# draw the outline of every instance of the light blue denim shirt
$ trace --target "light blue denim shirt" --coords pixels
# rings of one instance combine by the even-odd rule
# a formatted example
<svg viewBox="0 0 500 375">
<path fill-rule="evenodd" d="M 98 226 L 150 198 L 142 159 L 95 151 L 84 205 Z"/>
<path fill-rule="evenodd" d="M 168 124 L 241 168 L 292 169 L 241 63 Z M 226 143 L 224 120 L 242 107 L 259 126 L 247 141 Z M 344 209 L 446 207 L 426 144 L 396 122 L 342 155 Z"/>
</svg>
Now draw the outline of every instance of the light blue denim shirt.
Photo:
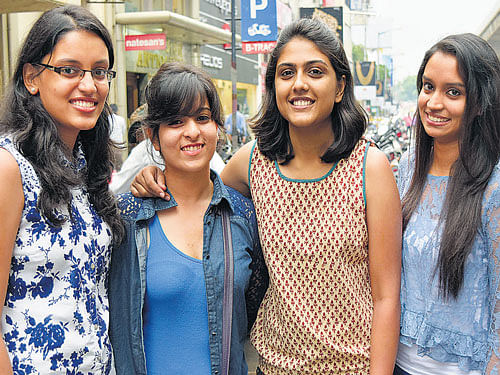
<svg viewBox="0 0 500 375">
<path fill-rule="evenodd" d="M 212 375 L 220 374 L 222 355 L 222 318 L 224 271 L 224 257 L 222 224 L 220 210 L 223 205 L 228 206 L 231 212 L 230 218 L 234 256 L 234 294 L 230 368 L 230 375 L 247 375 L 247 367 L 244 355 L 244 345 L 248 332 L 256 318 L 257 310 L 268 286 L 268 276 L 259 241 L 254 207 L 250 200 L 244 197 L 234 189 L 224 186 L 219 176 L 213 170 L 210 175 L 214 185 L 213 197 L 204 217 L 203 242 L 203 266 L 206 285 L 211 369 Z M 130 193 L 119 196 L 119 204 L 127 229 L 127 238 L 118 249 L 113 250 L 109 280 L 110 322 L 110 335 L 115 361 L 117 375 L 129 374 L 138 375 L 146 374 L 146 367 L 144 351 L 142 314 L 144 305 L 146 284 L 147 228 L 149 221 L 157 212 L 178 205 L 173 197 L 169 202 L 159 199 L 145 199 L 135 198 Z"/>
<path fill-rule="evenodd" d="M 464 280 L 463 287 L 457 298 L 445 301 L 439 296 L 438 275 L 435 271 L 438 257 L 442 227 L 439 223 L 439 218 L 445 198 L 448 176 L 428 176 L 419 205 L 410 220 L 403 235 L 401 294 L 401 327 L 400 342 L 407 345 L 417 345 L 418 355 L 426 355 L 437 361 L 457 363 L 463 371 L 479 370 L 484 374 L 493 351 L 498 357 L 500 317 L 494 310 L 500 295 L 498 290 L 500 266 L 500 164 L 497 164 L 484 194 L 482 204 L 481 226 L 465 264 Z M 409 187 L 413 173 L 414 158 L 404 154 L 400 162 L 398 187 L 402 198 Z"/>
</svg>

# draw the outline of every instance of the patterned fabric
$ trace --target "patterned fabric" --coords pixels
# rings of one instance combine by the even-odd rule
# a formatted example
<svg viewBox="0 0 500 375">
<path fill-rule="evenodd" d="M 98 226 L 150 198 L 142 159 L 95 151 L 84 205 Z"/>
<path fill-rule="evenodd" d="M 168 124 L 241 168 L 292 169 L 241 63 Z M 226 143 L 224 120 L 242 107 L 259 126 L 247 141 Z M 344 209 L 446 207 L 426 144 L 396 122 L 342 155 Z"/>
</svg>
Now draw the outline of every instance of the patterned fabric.
<svg viewBox="0 0 500 375">
<path fill-rule="evenodd" d="M 442 228 L 439 224 L 439 219 L 445 197 L 448 180 L 447 176 L 428 176 L 420 202 L 410 220 L 403 235 L 403 256 L 401 286 L 401 331 L 400 342 L 407 345 L 417 345 L 418 355 L 426 355 L 437 361 L 458 363 L 459 368 L 464 371 L 479 370 L 484 373 L 492 355 L 493 359 L 492 364 L 498 361 L 500 314 L 495 308 L 500 296 L 499 286 L 500 272 L 500 162 L 494 169 L 483 197 L 482 206 L 481 224 L 470 253 L 465 263 L 463 287 L 456 300 L 443 301 L 439 294 L 438 279 L 435 269 L 438 259 Z M 413 175 L 414 156 L 405 153 L 400 161 L 398 186 L 401 198 L 405 195 Z"/>
<path fill-rule="evenodd" d="M 41 185 L 32 166 L 19 152 L 9 138 L 0 138 L 0 146 L 10 152 L 17 161 L 21 172 L 25 202 L 20 225 L 13 251 L 7 293 L 1 320 L 3 336 L 13 366 L 14 374 L 108 374 L 111 367 L 111 349 L 107 333 L 108 321 L 108 301 L 106 287 L 110 253 L 111 232 L 107 225 L 96 212 L 88 201 L 88 194 L 82 189 L 72 190 L 71 217 L 61 228 L 52 227 L 40 214 L 36 207 Z M 74 174 L 86 167 L 83 153 L 79 147 L 76 166 L 68 164 Z M 61 209 L 57 214 L 68 217 L 67 209 Z"/>
<path fill-rule="evenodd" d="M 267 375 L 284 374 L 369 374 L 370 331 L 373 307 L 368 267 L 368 238 L 365 217 L 364 178 L 364 163 L 368 142 L 361 139 L 348 159 L 341 160 L 322 178 L 311 180 L 294 180 L 281 175 L 277 162 L 272 162 L 261 154 L 256 146 L 252 152 L 249 178 L 253 201 L 256 209 L 260 238 L 270 277 L 270 284 L 250 337 L 260 356 L 259 368 Z"/>
</svg>

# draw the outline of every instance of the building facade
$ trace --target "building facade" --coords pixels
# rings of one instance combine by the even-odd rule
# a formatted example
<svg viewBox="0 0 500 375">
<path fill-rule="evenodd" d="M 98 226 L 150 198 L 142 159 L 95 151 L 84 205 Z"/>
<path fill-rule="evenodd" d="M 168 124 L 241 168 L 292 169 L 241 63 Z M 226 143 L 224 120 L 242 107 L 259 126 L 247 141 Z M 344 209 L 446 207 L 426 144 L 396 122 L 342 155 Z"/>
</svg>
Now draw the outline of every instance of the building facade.
<svg viewBox="0 0 500 375">
<path fill-rule="evenodd" d="M 222 28 L 230 16 L 230 0 L 98 0 L 17 0 L 13 2 L 9 0 L 0 0 L 0 5 L 2 38 L 0 40 L 1 61 L 0 70 L 0 90 L 3 92 L 13 71 L 18 50 L 30 26 L 38 17 L 41 12 L 52 7 L 64 4 L 74 4 L 86 7 L 100 18 L 110 31 L 114 40 L 116 62 L 114 68 L 118 74 L 111 87 L 109 101 L 118 105 L 120 115 L 127 117 L 144 102 L 143 89 L 151 77 L 164 62 L 179 61 L 202 67 L 213 78 L 222 100 L 225 114 L 231 113 L 231 53 L 222 46 L 231 41 L 231 32 Z M 242 55 L 239 51 L 237 55 L 238 89 L 238 100 L 244 113 L 251 116 L 257 112 L 258 57 L 250 55 Z M 165 34 L 165 43 L 162 49 L 147 49 L 125 50 L 125 37 L 146 34 Z"/>
</svg>

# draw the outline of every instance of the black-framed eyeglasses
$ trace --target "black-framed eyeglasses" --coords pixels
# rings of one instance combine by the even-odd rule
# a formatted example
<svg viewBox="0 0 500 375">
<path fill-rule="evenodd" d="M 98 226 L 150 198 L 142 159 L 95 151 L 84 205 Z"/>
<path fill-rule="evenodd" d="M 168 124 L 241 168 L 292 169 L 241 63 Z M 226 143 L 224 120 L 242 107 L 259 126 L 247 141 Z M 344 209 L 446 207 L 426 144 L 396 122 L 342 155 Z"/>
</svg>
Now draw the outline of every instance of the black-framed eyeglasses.
<svg viewBox="0 0 500 375">
<path fill-rule="evenodd" d="M 115 71 L 99 68 L 89 70 L 71 66 L 66 66 L 56 67 L 51 65 L 40 63 L 36 63 L 32 65 L 36 65 L 41 66 L 57 73 L 66 78 L 73 79 L 78 77 L 81 80 L 86 72 L 90 72 L 95 82 L 103 83 L 104 82 L 110 82 L 116 75 Z"/>
</svg>

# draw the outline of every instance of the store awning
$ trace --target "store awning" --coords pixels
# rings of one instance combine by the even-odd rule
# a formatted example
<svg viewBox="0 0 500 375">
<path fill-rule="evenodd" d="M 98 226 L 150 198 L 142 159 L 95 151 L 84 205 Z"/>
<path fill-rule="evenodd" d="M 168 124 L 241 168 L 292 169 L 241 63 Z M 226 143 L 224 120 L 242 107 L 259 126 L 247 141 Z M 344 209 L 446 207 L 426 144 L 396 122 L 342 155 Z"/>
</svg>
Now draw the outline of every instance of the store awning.
<svg viewBox="0 0 500 375">
<path fill-rule="evenodd" d="M 143 31 L 146 33 L 152 29 L 160 29 L 166 34 L 167 38 L 182 41 L 189 43 L 202 45 L 207 44 L 222 44 L 231 42 L 231 32 L 215 26 L 207 24 L 195 19 L 168 11 L 150 11 L 146 12 L 129 12 L 116 14 L 115 18 L 116 24 L 135 26 L 140 29 L 142 25 L 146 26 Z M 241 39 L 239 35 L 235 36 L 238 43 Z"/>
<path fill-rule="evenodd" d="M 60 1 L 54 0 L 0 0 L 0 13 L 26 12 L 39 11 L 44 11 L 52 8 L 56 6 L 63 5 L 64 3 Z"/>
</svg>

